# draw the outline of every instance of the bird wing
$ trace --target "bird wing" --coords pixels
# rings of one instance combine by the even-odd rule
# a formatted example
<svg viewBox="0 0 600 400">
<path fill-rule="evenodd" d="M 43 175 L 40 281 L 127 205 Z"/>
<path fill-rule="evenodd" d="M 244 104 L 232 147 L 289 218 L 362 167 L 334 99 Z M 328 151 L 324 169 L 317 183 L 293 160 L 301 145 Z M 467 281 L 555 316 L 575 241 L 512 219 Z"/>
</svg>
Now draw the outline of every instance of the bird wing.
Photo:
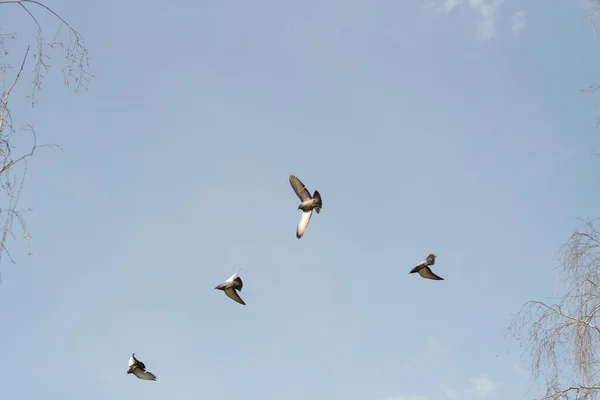
<svg viewBox="0 0 600 400">
<path fill-rule="evenodd" d="M 237 292 L 234 288 L 229 288 L 225 290 L 225 294 L 230 298 L 239 303 L 243 305 L 246 305 L 244 301 L 242 300 Z"/>
<path fill-rule="evenodd" d="M 433 273 L 429 267 L 425 266 L 419 270 L 419 274 L 424 278 L 435 280 L 444 280 L 444 278 L 442 278 Z"/>
<path fill-rule="evenodd" d="M 129 360 L 128 364 L 128 368 L 129 367 L 133 366 L 136 362 L 136 361 L 133 355 L 132 355 Z"/>
<path fill-rule="evenodd" d="M 295 176 L 294 175 L 290 175 L 289 177 L 289 181 L 293 189 L 299 198 L 302 202 L 309 200 L 312 198 L 309 192 L 306 188 L 304 184 Z"/>
<path fill-rule="evenodd" d="M 134 375 L 140 379 L 145 380 L 156 380 L 156 376 L 152 373 L 150 372 L 148 372 L 139 368 L 136 368 L 133 372 Z"/>
<path fill-rule="evenodd" d="M 413 267 L 413 269 L 408 273 L 412 273 L 419 272 L 419 271 L 422 267 L 426 266 L 426 262 L 424 261 L 422 261 Z"/>
<path fill-rule="evenodd" d="M 238 271 L 228 278 L 225 282 L 233 282 L 234 280 L 237 276 L 241 270 L 241 267 Z"/>
<path fill-rule="evenodd" d="M 303 236 L 309 224 L 312 214 L 312 210 L 308 210 L 310 211 L 303 211 L 299 222 L 297 226 L 297 227 L 296 235 L 299 240 Z"/>
</svg>

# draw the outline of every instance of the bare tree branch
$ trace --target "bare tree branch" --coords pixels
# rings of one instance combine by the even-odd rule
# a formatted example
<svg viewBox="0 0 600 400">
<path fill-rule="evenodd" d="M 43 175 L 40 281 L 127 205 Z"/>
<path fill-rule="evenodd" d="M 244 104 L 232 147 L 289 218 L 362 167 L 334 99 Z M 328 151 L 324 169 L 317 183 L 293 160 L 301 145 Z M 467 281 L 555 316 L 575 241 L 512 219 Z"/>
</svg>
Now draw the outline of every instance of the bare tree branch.
<svg viewBox="0 0 600 400">
<path fill-rule="evenodd" d="M 557 392 L 551 396 L 543 398 L 546 399 L 550 399 L 557 400 L 561 398 L 561 397 L 565 398 L 569 398 L 567 396 L 570 392 L 574 391 L 579 392 L 584 391 L 589 393 L 589 392 L 597 390 L 600 390 L 600 386 L 578 386 L 574 387 L 570 387 Z M 580 398 L 584 398 L 586 397 L 582 397 Z"/>
<path fill-rule="evenodd" d="M 87 85 L 93 76 L 88 70 L 89 66 L 89 55 L 82 36 L 64 19 L 49 7 L 38 1 L 32 0 L 0 0 L 0 6 L 13 4 L 17 5 L 25 11 L 35 24 L 37 28 L 37 53 L 33 55 L 36 60 L 34 68 L 34 75 L 32 83 L 32 92 L 31 97 L 33 106 L 37 103 L 36 94 L 41 88 L 41 84 L 45 73 L 50 67 L 47 63 L 49 58 L 45 50 L 46 46 L 52 49 L 59 47 L 63 49 L 66 58 L 69 62 L 63 68 L 64 81 L 67 86 L 70 86 L 71 80 L 76 81 L 74 91 L 87 90 Z M 69 34 L 69 44 L 66 46 L 64 41 L 58 38 L 51 42 L 45 42 L 42 27 L 38 19 L 28 5 L 39 7 L 53 15 L 61 24 L 67 27 Z"/>
<path fill-rule="evenodd" d="M 565 292 L 553 305 L 538 301 L 528 301 L 513 320 L 509 329 L 515 338 L 526 338 L 526 351 L 531 360 L 531 371 L 534 378 L 544 377 L 545 381 L 545 395 L 540 399 L 600 399 L 600 374 L 597 367 L 600 360 L 600 313 L 600 236 L 593 220 L 586 220 L 571 236 L 562 249 L 560 256 L 562 263 L 560 273 Z"/>
<path fill-rule="evenodd" d="M 29 53 L 30 47 L 28 46 L 27 50 L 24 57 L 19 70 L 16 76 L 8 90 L 3 96 L 1 100 L 0 115 L 0 130 L 3 126 L 4 116 L 8 108 L 8 100 L 13 89 L 17 83 L 20 77 L 23 70 Z"/>
<path fill-rule="evenodd" d="M 580 220 L 584 223 L 573 233 L 563 247 L 560 256 L 561 264 L 560 275 L 565 291 L 554 304 L 549 305 L 543 302 L 533 301 L 526 303 L 514 318 L 508 330 L 517 339 L 526 338 L 526 344 L 523 356 L 528 355 L 531 360 L 531 371 L 533 378 L 545 378 L 545 393 L 542 399 L 582 399 L 589 400 L 600 399 L 600 372 L 597 367 L 600 362 L 600 265 L 600 234 L 596 226 L 597 220 Z M 596 40 L 596 20 L 600 6 L 600 0 L 589 0 L 588 21 Z M 582 89 L 581 93 L 594 94 L 600 87 L 597 83 Z M 594 129 L 600 127 L 600 117 L 595 122 Z"/>
<path fill-rule="evenodd" d="M 32 73 L 33 77 L 31 84 L 32 90 L 30 96 L 33 106 L 37 105 L 36 95 L 41 89 L 42 81 L 50 67 L 48 63 L 50 51 L 60 49 L 67 61 L 63 68 L 64 82 L 68 87 L 72 79 L 75 83 L 74 90 L 87 89 L 87 85 L 93 76 L 86 70 L 89 66 L 88 52 L 81 35 L 64 19 L 52 9 L 38 0 L 0 0 L 0 7 L 12 5 L 18 6 L 34 23 L 37 30 L 36 49 L 34 54 L 30 54 L 31 46 L 27 47 L 16 74 L 7 85 L 5 75 L 11 66 L 1 60 L 10 55 L 5 42 L 16 37 L 15 33 L 0 34 L 0 70 L 3 74 L 3 90 L 0 96 L 0 264 L 3 256 L 7 256 L 11 264 L 16 262 L 9 250 L 8 241 L 17 239 L 12 224 L 17 223 L 27 246 L 27 254 L 32 254 L 30 243 L 31 236 L 23 214 L 32 209 L 18 209 L 18 203 L 28 170 L 28 159 L 33 156 L 38 148 L 49 147 L 53 149 L 60 149 L 60 147 L 50 144 L 39 145 L 36 132 L 30 124 L 24 124 L 24 128 L 17 130 L 14 125 L 13 116 L 10 109 L 10 100 L 15 88 L 20 86 L 28 60 L 32 58 L 35 60 Z M 52 41 L 46 41 L 43 28 L 38 17 L 38 12 L 48 12 L 60 25 Z M 15 141 L 17 132 L 29 131 L 33 142 L 26 151 L 18 150 Z M 61 26 L 67 27 L 69 38 L 68 42 L 61 39 Z"/>
</svg>

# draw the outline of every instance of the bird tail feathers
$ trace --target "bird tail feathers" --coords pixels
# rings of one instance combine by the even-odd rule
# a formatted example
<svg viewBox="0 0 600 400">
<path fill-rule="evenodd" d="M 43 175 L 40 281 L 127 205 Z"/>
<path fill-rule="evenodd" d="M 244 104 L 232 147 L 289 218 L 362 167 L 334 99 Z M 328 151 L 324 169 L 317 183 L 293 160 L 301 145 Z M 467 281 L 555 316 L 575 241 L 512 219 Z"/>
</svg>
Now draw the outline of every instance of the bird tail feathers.
<svg viewBox="0 0 600 400">
<path fill-rule="evenodd" d="M 234 281 L 236 283 L 235 288 L 236 289 L 239 291 L 242 291 L 243 286 L 243 282 L 241 278 L 239 276 L 235 278 Z"/>
<path fill-rule="evenodd" d="M 318 213 L 320 213 L 322 206 L 322 199 L 320 194 L 316 189 L 313 195 L 313 200 L 317 201 L 316 202 L 315 211 Z"/>
</svg>

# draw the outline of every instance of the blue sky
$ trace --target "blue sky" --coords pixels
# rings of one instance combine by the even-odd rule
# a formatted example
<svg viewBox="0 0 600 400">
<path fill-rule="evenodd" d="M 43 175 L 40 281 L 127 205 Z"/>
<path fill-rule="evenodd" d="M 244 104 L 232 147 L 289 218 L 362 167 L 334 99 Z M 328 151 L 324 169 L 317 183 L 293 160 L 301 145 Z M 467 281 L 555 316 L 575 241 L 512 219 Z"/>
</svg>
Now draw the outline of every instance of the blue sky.
<svg viewBox="0 0 600 400">
<path fill-rule="evenodd" d="M 0 291 L 1 392 L 6 399 L 218 399 L 479 400 L 533 398 L 541 384 L 530 381 L 518 342 L 505 339 L 504 331 L 524 301 L 558 295 L 556 252 L 577 224 L 576 217 L 597 216 L 599 132 L 591 130 L 598 112 L 596 97 L 578 91 L 598 81 L 598 46 L 587 23 L 585 3 L 553 2 L 542 7 L 532 2 L 478 0 L 278 2 L 160 1 L 98 2 L 48 2 L 82 33 L 90 53 L 94 78 L 87 92 L 74 94 L 63 86 L 58 55 L 34 109 L 28 106 L 26 78 L 11 100 L 14 119 L 34 125 L 40 141 L 61 144 L 63 152 L 41 151 L 32 161 L 21 205 L 36 209 L 27 216 L 35 255 L 26 257 L 23 242 L 13 244 L 18 265 L 3 264 Z M 323 196 L 324 205 L 301 240 L 295 238 L 299 202 L 286 179 L 293 173 Z M 2 5 L 1 29 L 22 34 L 11 46 L 13 59 L 35 36 L 34 27 L 19 8 Z M 244 308 L 212 288 L 242 267 Z M 431 251 L 438 255 L 435 270 L 445 281 L 428 281 L 407 272 Z M 147 383 L 125 374 L 128 358 L 133 351 L 159 379 Z M 50 35 L 57 29 L 51 18 L 39 16 Z"/>
</svg>

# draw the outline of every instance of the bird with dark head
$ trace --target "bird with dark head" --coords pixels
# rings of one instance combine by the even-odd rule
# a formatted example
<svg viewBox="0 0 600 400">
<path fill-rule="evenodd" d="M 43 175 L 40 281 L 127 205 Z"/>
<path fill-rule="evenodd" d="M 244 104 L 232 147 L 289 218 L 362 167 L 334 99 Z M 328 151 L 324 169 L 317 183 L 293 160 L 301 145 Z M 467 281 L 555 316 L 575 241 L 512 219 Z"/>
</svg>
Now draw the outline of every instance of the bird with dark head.
<svg viewBox="0 0 600 400">
<path fill-rule="evenodd" d="M 421 277 L 434 280 L 445 280 L 433 273 L 429 267 L 430 266 L 435 264 L 436 255 L 432 253 L 428 255 L 426 259 L 415 266 L 409 273 L 410 274 L 414 273 L 418 273 Z"/>
<path fill-rule="evenodd" d="M 215 286 L 214 289 L 216 289 L 224 291 L 226 295 L 235 301 L 243 305 L 247 304 L 242 300 L 237 291 L 241 291 L 243 287 L 243 283 L 241 279 L 238 275 L 241 269 L 234 274 L 226 280 L 226 281 Z"/>
<path fill-rule="evenodd" d="M 323 205 L 321 195 L 316 189 L 312 196 L 303 183 L 294 175 L 289 175 L 289 181 L 294 191 L 301 201 L 297 208 L 303 211 L 301 218 L 297 226 L 296 236 L 299 240 L 304 235 L 311 218 L 313 210 L 319 214 Z"/>
</svg>

